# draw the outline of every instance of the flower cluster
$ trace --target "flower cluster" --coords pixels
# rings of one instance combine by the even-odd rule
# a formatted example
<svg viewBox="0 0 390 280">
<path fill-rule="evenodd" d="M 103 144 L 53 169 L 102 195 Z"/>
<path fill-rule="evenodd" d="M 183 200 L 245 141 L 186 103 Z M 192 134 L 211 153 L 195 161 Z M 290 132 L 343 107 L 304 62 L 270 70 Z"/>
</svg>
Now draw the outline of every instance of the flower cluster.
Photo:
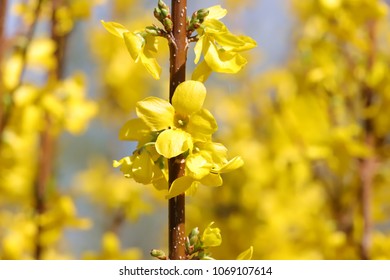
<svg viewBox="0 0 390 280">
<path fill-rule="evenodd" d="M 254 48 L 257 44 L 252 38 L 242 35 L 233 35 L 228 29 L 219 19 L 223 18 L 227 13 L 227 11 L 218 5 L 207 9 L 208 13 L 203 22 L 196 30 L 198 34 L 197 37 L 197 42 L 195 46 L 195 65 L 199 62 L 202 53 L 204 58 L 204 59 L 195 69 L 192 77 L 194 80 L 205 81 L 212 71 L 223 73 L 237 73 L 246 65 L 247 61 L 240 53 L 240 52 Z"/>
<path fill-rule="evenodd" d="M 218 186 L 222 185 L 221 173 L 225 173 L 240 167 L 243 163 L 241 157 L 236 157 L 230 160 L 227 159 L 227 150 L 222 144 L 212 142 L 212 135 L 217 129 L 217 124 L 212 114 L 206 109 L 202 108 L 206 95 L 206 89 L 201 82 L 191 80 L 181 83 L 175 90 L 171 105 L 168 101 L 155 97 L 149 97 L 137 103 L 136 110 L 138 118 L 130 120 L 120 130 L 119 136 L 120 140 L 138 141 L 137 149 L 131 155 L 114 162 L 115 167 L 121 166 L 122 171 L 126 177 L 134 178 L 137 182 L 145 184 L 151 183 L 159 190 L 168 190 L 167 160 L 181 155 L 185 161 L 185 174 L 172 183 L 167 198 L 171 198 L 185 192 L 192 192 L 196 190 L 199 184 L 210 186 Z"/>
<path fill-rule="evenodd" d="M 214 260 L 209 251 L 210 248 L 220 246 L 222 242 L 221 230 L 217 227 L 212 227 L 214 224 L 214 222 L 210 222 L 201 235 L 200 231 L 198 227 L 193 228 L 185 239 L 185 243 L 186 259 L 191 260 Z M 240 253 L 236 258 L 238 260 L 251 260 L 253 253 L 253 247 L 251 246 L 246 250 Z M 151 252 L 151 256 L 161 260 L 167 260 L 168 258 L 165 253 L 165 252 L 161 250 L 153 249 Z"/>
<path fill-rule="evenodd" d="M 204 82 L 212 72 L 229 73 L 237 73 L 246 65 L 247 60 L 239 53 L 254 48 L 257 44 L 253 39 L 247 36 L 232 34 L 226 26 L 220 21 L 228 12 L 220 6 L 216 5 L 206 9 L 202 9 L 194 13 L 192 17 L 187 19 L 187 33 L 189 41 L 197 41 L 194 49 L 195 53 L 195 64 L 198 64 L 192 76 L 192 79 Z M 171 40 L 172 22 L 170 18 L 169 9 L 161 0 L 155 11 L 155 16 L 163 25 L 164 29 L 154 26 L 148 26 L 143 30 L 131 32 L 121 24 L 114 22 L 107 22 L 101 21 L 106 30 L 117 37 L 123 39 L 128 51 L 133 59 L 136 63 L 141 62 L 148 72 L 156 79 L 160 79 L 161 68 L 155 57 L 158 51 L 158 41 L 156 37 L 159 36 Z M 202 54 L 204 59 L 199 65 L 198 63 Z M 197 35 L 190 37 L 195 30 Z"/>
</svg>

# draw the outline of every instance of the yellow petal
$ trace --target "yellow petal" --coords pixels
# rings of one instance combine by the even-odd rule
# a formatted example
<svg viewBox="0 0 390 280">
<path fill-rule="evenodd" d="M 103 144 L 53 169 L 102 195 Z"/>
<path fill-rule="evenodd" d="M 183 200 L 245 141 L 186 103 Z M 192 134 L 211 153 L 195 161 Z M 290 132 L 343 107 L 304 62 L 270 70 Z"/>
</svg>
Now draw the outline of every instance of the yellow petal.
<svg viewBox="0 0 390 280">
<path fill-rule="evenodd" d="M 200 183 L 206 186 L 213 187 L 217 187 L 222 185 L 223 183 L 222 177 L 218 174 L 211 173 L 201 179 Z"/>
<path fill-rule="evenodd" d="M 196 67 L 192 75 L 192 80 L 198 81 L 204 83 L 208 78 L 212 72 L 212 70 L 205 61 L 203 61 L 198 65 Z"/>
<path fill-rule="evenodd" d="M 198 146 L 202 149 L 206 150 L 210 152 L 214 163 L 218 165 L 224 165 L 222 164 L 228 160 L 226 160 L 227 156 L 227 149 L 224 145 L 220 143 L 211 142 L 207 142 L 205 143 L 199 143 Z"/>
<path fill-rule="evenodd" d="M 220 233 L 220 229 L 218 228 L 214 228 L 210 227 L 215 223 L 213 222 L 209 224 L 209 225 L 205 230 L 203 233 L 202 238 L 203 245 L 206 247 L 213 247 L 220 246 L 222 242 L 222 238 Z"/>
<path fill-rule="evenodd" d="M 221 173 L 226 173 L 241 167 L 244 163 L 241 157 L 239 156 L 237 156 L 232 159 L 224 165 L 218 170 L 215 171 Z"/>
<path fill-rule="evenodd" d="M 136 182 L 144 184 L 150 184 L 153 176 L 153 170 L 154 164 L 147 152 L 142 152 L 141 154 L 136 156 L 133 160 L 132 169 L 132 173 L 133 177 Z"/>
<path fill-rule="evenodd" d="M 202 108 L 206 95 L 206 89 L 203 83 L 197 81 L 189 80 L 178 85 L 174 93 L 172 100 L 172 104 L 176 112 L 184 116 L 189 115 L 200 110 Z"/>
<path fill-rule="evenodd" d="M 156 59 L 149 53 L 145 51 L 145 52 L 140 54 L 141 61 L 144 66 L 149 73 L 151 74 L 154 79 L 158 80 L 160 79 L 161 71 L 162 71 L 161 67 L 158 63 Z"/>
<path fill-rule="evenodd" d="M 237 258 L 235 259 L 238 260 L 250 260 L 252 259 L 253 251 L 253 246 L 249 246 L 251 247 L 249 248 L 243 252 L 239 254 Z"/>
<path fill-rule="evenodd" d="M 185 191 L 185 195 L 188 196 L 193 196 L 195 195 L 197 191 L 199 186 L 199 181 L 198 183 L 197 181 L 193 183 L 190 188 L 189 188 Z"/>
<path fill-rule="evenodd" d="M 217 5 L 210 7 L 207 9 L 209 12 L 208 17 L 207 15 L 206 20 L 209 19 L 220 19 L 224 17 L 227 13 L 227 10 L 222 8 L 220 5 Z"/>
<path fill-rule="evenodd" d="M 183 176 L 178 178 L 172 183 L 172 184 L 166 197 L 168 199 L 172 198 L 179 195 L 183 193 L 187 190 L 194 185 L 198 184 L 199 183 L 192 178 L 192 177 L 187 176 Z"/>
<path fill-rule="evenodd" d="M 184 131 L 179 129 L 169 129 L 162 132 L 158 137 L 155 145 L 158 153 L 166 158 L 170 158 L 175 157 L 185 152 L 190 149 L 192 151 L 193 145 L 191 135 Z"/>
<path fill-rule="evenodd" d="M 106 253 L 110 255 L 112 255 L 117 254 L 120 250 L 121 245 L 119 240 L 116 235 L 112 232 L 108 232 L 106 233 L 105 233 L 102 239 L 102 250 Z"/>
<path fill-rule="evenodd" d="M 167 178 L 164 173 L 156 163 L 154 166 L 154 176 L 152 182 L 153 186 L 158 190 L 168 190 L 168 183 Z"/>
<path fill-rule="evenodd" d="M 190 116 L 190 119 L 188 124 L 187 125 L 187 132 L 191 134 L 194 139 L 199 140 L 205 140 L 210 139 L 211 135 L 218 129 L 217 123 L 215 119 L 211 113 L 206 109 L 201 109 L 201 110 Z"/>
<path fill-rule="evenodd" d="M 174 120 L 174 109 L 171 104 L 167 101 L 156 97 L 148 97 L 143 100 L 138 102 L 136 106 L 136 112 L 139 118 L 141 118 L 150 129 L 157 131 L 161 130 L 166 129 L 173 126 Z"/>
<path fill-rule="evenodd" d="M 150 34 L 149 34 L 145 36 L 145 50 L 153 54 L 157 54 L 158 52 L 158 39 L 154 36 Z"/>
<path fill-rule="evenodd" d="M 133 119 L 126 122 L 120 130 L 119 133 L 119 140 L 126 141 L 141 141 L 146 137 L 150 136 L 150 131 L 145 123 L 139 118 L 135 119 Z"/>
<path fill-rule="evenodd" d="M 186 158 L 186 166 L 188 175 L 194 178 L 195 179 L 199 180 L 206 176 L 210 173 L 212 166 L 211 158 L 208 153 L 204 153 L 200 152 L 201 153 L 191 154 Z"/>
<path fill-rule="evenodd" d="M 127 156 L 129 157 L 125 157 L 118 161 L 114 160 L 113 163 L 113 167 L 116 168 L 120 166 L 122 167 L 120 169 L 126 178 L 131 178 L 132 176 L 132 162 L 131 157 Z"/>
<path fill-rule="evenodd" d="M 207 63 L 212 70 L 216 72 L 225 73 L 236 73 L 240 71 L 246 64 L 247 60 L 239 54 L 235 53 L 228 52 L 221 49 L 218 50 L 216 46 L 212 42 L 208 48 L 206 52 L 204 57 Z"/>
<path fill-rule="evenodd" d="M 34 86 L 26 84 L 22 84 L 22 85 L 18 87 L 14 93 L 13 99 L 16 106 L 25 106 L 34 103 L 39 95 L 40 95 L 40 91 Z"/>
<path fill-rule="evenodd" d="M 219 34 L 215 34 L 215 38 L 218 44 L 218 45 L 222 46 L 223 49 L 227 51 L 232 51 L 236 52 L 248 50 L 253 48 L 256 47 L 257 43 L 251 37 L 242 35 L 238 36 L 233 34 L 229 32 L 224 32 L 226 33 Z"/>
<path fill-rule="evenodd" d="M 220 21 L 216 19 L 209 19 L 211 20 L 206 20 L 203 25 L 204 29 L 205 36 L 209 35 L 210 34 L 214 35 L 217 34 L 224 34 L 228 32 L 230 32 L 229 31 L 225 24 Z M 205 47 L 205 46 L 206 45 L 202 46 Z M 210 40 L 209 38 L 208 40 Z"/>
<path fill-rule="evenodd" d="M 196 65 L 199 61 L 201 56 L 203 45 L 204 40 L 204 36 L 201 36 L 198 41 L 197 40 L 195 47 L 194 46 L 195 57 L 194 62 Z"/>
<path fill-rule="evenodd" d="M 14 53 L 5 63 L 3 73 L 3 77 L 0 77 L 3 79 L 3 83 L 6 88 L 6 89 L 11 90 L 17 87 L 19 83 L 21 76 L 23 68 L 23 59 L 20 53 Z"/>
<path fill-rule="evenodd" d="M 139 57 L 142 52 L 145 41 L 143 37 L 141 35 L 133 33 L 134 32 L 126 32 L 124 33 L 123 34 L 123 38 L 126 46 L 131 56 L 134 60 L 136 62 L 138 62 Z"/>
<path fill-rule="evenodd" d="M 128 32 L 130 32 L 124 26 L 118 23 L 114 22 L 106 22 L 103 20 L 101 20 L 101 22 L 105 29 L 112 34 L 117 37 L 122 38 L 123 37 L 123 33 Z"/>
</svg>

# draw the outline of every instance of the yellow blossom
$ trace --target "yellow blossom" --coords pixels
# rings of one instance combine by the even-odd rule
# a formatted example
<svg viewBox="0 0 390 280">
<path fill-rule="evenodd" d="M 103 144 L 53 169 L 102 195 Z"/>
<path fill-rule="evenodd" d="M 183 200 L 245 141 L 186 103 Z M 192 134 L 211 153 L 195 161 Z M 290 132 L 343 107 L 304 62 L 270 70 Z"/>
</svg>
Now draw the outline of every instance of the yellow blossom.
<svg viewBox="0 0 390 280">
<path fill-rule="evenodd" d="M 218 5 L 208 8 L 209 13 L 204 22 L 197 30 L 198 34 L 198 40 L 194 49 L 195 53 L 195 64 L 199 62 L 202 52 L 205 59 L 195 69 L 192 77 L 194 80 L 205 81 L 211 72 L 212 71 L 224 73 L 237 73 L 244 67 L 247 61 L 239 52 L 245 51 L 255 47 L 256 43 L 252 38 L 242 35 L 238 36 L 231 33 L 228 29 L 219 19 L 226 15 L 227 12 Z"/>
<path fill-rule="evenodd" d="M 102 20 L 101 22 L 108 32 L 109 32 L 115 36 L 123 39 L 128 50 L 131 56 L 136 63 L 140 61 L 151 75 L 156 79 L 160 79 L 161 69 L 155 57 L 157 53 L 158 49 L 158 42 L 156 37 L 152 35 L 145 32 L 135 31 L 137 32 L 131 32 L 122 25 L 118 23 L 114 22 L 105 22 Z"/>
</svg>

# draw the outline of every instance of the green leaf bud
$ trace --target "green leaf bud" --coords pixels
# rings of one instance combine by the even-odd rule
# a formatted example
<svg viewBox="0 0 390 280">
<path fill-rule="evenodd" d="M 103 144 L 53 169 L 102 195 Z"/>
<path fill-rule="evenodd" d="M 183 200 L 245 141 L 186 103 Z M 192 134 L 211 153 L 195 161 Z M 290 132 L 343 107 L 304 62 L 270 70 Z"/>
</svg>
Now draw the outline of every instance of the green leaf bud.
<svg viewBox="0 0 390 280">
<path fill-rule="evenodd" d="M 158 3 L 158 8 L 167 10 L 169 13 L 169 7 L 161 0 L 159 0 Z"/>
<path fill-rule="evenodd" d="M 164 18 L 168 17 L 169 15 L 169 10 L 165 9 L 161 9 L 161 14 L 163 17 Z"/>
<path fill-rule="evenodd" d="M 161 32 L 158 27 L 152 26 L 147 26 L 145 29 L 146 33 L 149 34 L 156 36 L 160 35 L 161 33 Z"/>
<path fill-rule="evenodd" d="M 209 14 L 209 10 L 207 9 L 201 9 L 196 12 L 197 16 L 197 20 L 198 19 L 203 22 L 203 21 L 208 14 Z"/>
<path fill-rule="evenodd" d="M 150 253 L 151 255 L 151 256 L 162 260 L 166 260 L 167 258 L 165 252 L 161 250 L 153 249 L 153 251 L 152 249 Z"/>
<path fill-rule="evenodd" d="M 155 18 L 159 20 L 160 21 L 162 21 L 164 17 L 163 16 L 161 10 L 161 8 L 160 10 L 157 6 L 154 10 L 154 14 Z"/>
<path fill-rule="evenodd" d="M 172 20 L 168 18 L 164 18 L 162 23 L 163 23 L 164 26 L 166 31 L 169 33 L 170 32 L 172 32 L 173 28 L 173 24 Z"/>
</svg>

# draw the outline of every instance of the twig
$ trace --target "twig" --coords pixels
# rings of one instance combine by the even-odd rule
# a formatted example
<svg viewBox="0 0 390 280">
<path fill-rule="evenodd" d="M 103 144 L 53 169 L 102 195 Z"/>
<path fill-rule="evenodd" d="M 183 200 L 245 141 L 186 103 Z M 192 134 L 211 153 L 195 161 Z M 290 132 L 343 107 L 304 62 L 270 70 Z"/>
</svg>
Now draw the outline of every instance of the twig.
<svg viewBox="0 0 390 280">
<path fill-rule="evenodd" d="M 4 49 L 5 51 L 5 35 L 4 37 L 5 29 L 5 24 L 7 5 L 7 0 L 0 0 L 0 65 L 1 65 Z M 0 68 L 0 127 L 3 122 L 4 107 L 4 99 L 3 86 L 2 79 L 3 81 L 1 67 Z"/>
<path fill-rule="evenodd" d="M 20 52 L 21 58 L 22 69 L 19 78 L 18 82 L 15 88 L 12 89 L 11 92 L 1 94 L 2 99 L 0 100 L 2 109 L 1 110 L 2 113 L 0 119 L 0 134 L 1 136 L 9 120 L 13 103 L 12 98 L 9 98 L 10 104 L 5 107 L 4 100 L 7 95 L 12 96 L 15 91 L 21 86 L 24 73 L 26 69 L 27 52 L 29 48 L 30 44 L 32 40 L 40 14 L 41 9 L 43 0 L 38 0 L 37 4 L 34 11 L 34 18 L 31 24 L 28 28 L 27 32 L 25 36 L 25 42 L 21 47 L 17 47 L 16 51 Z M 1 1 L 7 1 L 5 0 L 0 0 Z"/>
<path fill-rule="evenodd" d="M 42 215 L 46 210 L 46 191 L 52 175 L 56 148 L 57 144 L 57 135 L 52 132 L 51 127 L 51 121 L 50 116 L 46 113 L 45 120 L 45 130 L 40 135 L 40 150 L 38 162 L 38 172 L 35 183 L 35 188 L 36 210 L 38 215 Z M 51 25 L 51 38 L 55 43 L 57 48 L 54 54 L 56 61 L 56 67 L 49 75 L 49 80 L 55 83 L 61 79 L 63 75 L 64 57 L 65 48 L 67 36 L 58 34 L 55 28 L 57 21 L 55 14 L 58 9 L 63 5 L 63 0 L 54 0 L 53 2 Z M 35 251 L 35 259 L 41 259 L 44 249 L 41 244 L 40 239 L 44 229 L 41 225 L 38 224 L 37 241 Z"/>
<path fill-rule="evenodd" d="M 173 30 L 173 41 L 170 45 L 170 92 L 169 99 L 171 103 L 175 89 L 178 85 L 185 81 L 187 52 L 188 45 L 186 33 L 187 0 L 171 0 Z M 185 246 L 185 194 L 180 194 L 179 196 L 169 199 L 169 205 L 168 210 L 169 214 L 169 259 L 172 260 L 186 259 Z M 169 187 L 171 186 L 174 180 L 184 175 L 185 164 L 185 160 L 182 156 L 178 156 L 169 160 Z"/>
<path fill-rule="evenodd" d="M 373 151 L 374 155 L 366 158 L 360 159 L 360 173 L 361 195 L 363 226 L 363 231 L 361 243 L 361 259 L 370 259 L 371 234 L 372 228 L 372 197 L 373 179 L 376 167 L 375 160 L 375 155 L 376 141 L 372 119 L 368 118 L 364 120 L 363 126 L 365 137 L 365 144 Z M 375 22 L 369 22 L 367 25 L 370 47 L 367 66 L 369 72 L 374 63 L 376 50 L 376 35 Z M 362 96 L 364 103 L 364 107 L 367 108 L 372 107 L 374 94 L 373 89 L 366 85 L 363 85 Z"/>
</svg>

